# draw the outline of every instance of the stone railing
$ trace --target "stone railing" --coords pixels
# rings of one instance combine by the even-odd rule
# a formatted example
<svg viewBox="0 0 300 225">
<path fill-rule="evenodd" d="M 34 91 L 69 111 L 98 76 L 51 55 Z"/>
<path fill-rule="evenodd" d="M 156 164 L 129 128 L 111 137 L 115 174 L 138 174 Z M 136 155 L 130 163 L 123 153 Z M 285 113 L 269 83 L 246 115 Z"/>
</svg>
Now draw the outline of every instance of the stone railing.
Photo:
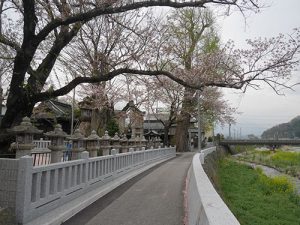
<svg viewBox="0 0 300 225">
<path fill-rule="evenodd" d="M 113 148 L 112 155 L 99 157 L 89 158 L 89 153 L 85 151 L 81 153 L 81 159 L 72 161 L 55 163 L 49 165 L 33 167 L 33 158 L 30 156 L 23 156 L 18 161 L 16 200 L 15 206 L 17 223 L 24 224 L 29 223 L 32 224 L 59 224 L 101 197 L 109 191 L 123 183 L 134 176 L 150 168 L 159 163 L 176 156 L 175 147 L 164 148 L 147 150 L 135 151 L 131 148 L 129 152 L 117 154 Z"/>
<path fill-rule="evenodd" d="M 198 153 L 193 157 L 193 160 L 188 172 L 187 183 L 187 213 L 188 211 L 187 220 L 187 224 L 192 225 L 237 225 L 241 224 L 238 221 L 223 201 L 214 188 L 206 174 L 202 166 L 200 160 L 200 156 L 204 160 L 205 156 L 210 153 L 217 149 L 214 147 L 202 151 Z"/>
</svg>

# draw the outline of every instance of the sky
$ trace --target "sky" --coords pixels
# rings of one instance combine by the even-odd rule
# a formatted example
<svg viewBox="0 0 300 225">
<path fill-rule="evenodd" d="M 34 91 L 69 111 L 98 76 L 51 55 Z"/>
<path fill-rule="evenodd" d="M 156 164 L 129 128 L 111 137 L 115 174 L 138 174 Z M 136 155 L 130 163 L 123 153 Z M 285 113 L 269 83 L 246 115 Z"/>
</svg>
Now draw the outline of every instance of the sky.
<svg viewBox="0 0 300 225">
<path fill-rule="evenodd" d="M 278 96 L 271 88 L 265 87 L 261 90 L 248 89 L 244 94 L 237 91 L 228 89 L 224 90 L 224 98 L 230 102 L 231 106 L 237 108 L 239 114 L 235 116 L 236 120 L 236 124 L 231 126 L 231 133 L 233 137 L 234 134 L 245 136 L 249 134 L 261 135 L 263 131 L 271 127 L 280 123 L 284 123 L 289 121 L 300 114 L 300 86 L 296 86 L 295 91 L 285 91 L 284 96 Z M 253 14 L 247 17 L 246 22 L 240 13 L 236 12 L 225 18 L 219 18 L 218 22 L 220 31 L 221 37 L 224 42 L 230 39 L 234 41 L 236 46 L 240 48 L 246 47 L 245 40 L 257 37 L 270 37 L 278 35 L 280 33 L 286 34 L 291 33 L 293 28 L 300 27 L 300 0 L 274 0 L 272 1 L 264 1 L 267 6 L 258 14 Z M 218 126 L 216 130 L 227 136 L 229 128 L 226 124 L 223 129 Z M 293 80 L 300 82 L 300 68 L 293 73 Z"/>
</svg>

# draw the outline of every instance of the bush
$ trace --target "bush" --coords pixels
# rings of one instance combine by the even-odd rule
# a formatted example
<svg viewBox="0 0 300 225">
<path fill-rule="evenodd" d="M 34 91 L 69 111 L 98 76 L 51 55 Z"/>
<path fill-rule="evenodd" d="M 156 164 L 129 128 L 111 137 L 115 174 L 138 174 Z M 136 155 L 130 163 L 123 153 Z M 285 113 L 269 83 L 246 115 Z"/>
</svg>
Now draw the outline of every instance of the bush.
<svg viewBox="0 0 300 225">
<path fill-rule="evenodd" d="M 109 136 L 111 136 L 111 137 L 115 135 L 115 133 L 118 133 L 119 131 L 119 127 L 115 119 L 110 119 L 107 124 L 106 130 L 108 131 Z"/>
</svg>

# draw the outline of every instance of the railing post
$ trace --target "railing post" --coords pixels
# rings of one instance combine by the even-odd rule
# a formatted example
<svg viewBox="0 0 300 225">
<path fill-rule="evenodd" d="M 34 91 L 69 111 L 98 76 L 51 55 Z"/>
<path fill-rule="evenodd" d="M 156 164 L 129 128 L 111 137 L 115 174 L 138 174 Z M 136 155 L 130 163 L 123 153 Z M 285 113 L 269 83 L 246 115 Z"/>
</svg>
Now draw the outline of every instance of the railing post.
<svg viewBox="0 0 300 225">
<path fill-rule="evenodd" d="M 16 219 L 18 223 L 22 224 L 26 222 L 27 211 L 30 211 L 31 194 L 32 184 L 32 176 L 33 162 L 33 158 L 30 156 L 24 156 L 19 159 L 18 175 L 17 182 L 16 204 L 15 208 L 16 212 Z"/>
<path fill-rule="evenodd" d="M 84 166 L 84 170 L 82 172 L 83 179 L 82 180 L 85 184 L 86 186 L 88 183 L 88 176 L 89 170 L 88 165 L 89 167 L 88 163 L 89 157 L 89 153 L 88 151 L 85 151 L 81 152 L 79 157 L 81 157 L 79 158 L 85 160 L 85 163 L 82 165 L 86 165 Z"/>
<path fill-rule="evenodd" d="M 115 177 L 117 173 L 117 169 L 116 156 L 117 150 L 116 149 L 112 149 L 111 151 L 111 155 L 113 155 L 113 162 L 114 164 L 113 169 L 113 173 Z"/>
<path fill-rule="evenodd" d="M 134 149 L 133 148 L 129 148 L 129 151 L 131 155 L 131 166 L 132 168 L 134 164 L 133 163 L 133 155 Z"/>
<path fill-rule="evenodd" d="M 143 162 L 145 165 L 145 153 L 146 155 L 145 151 L 145 147 L 142 147 L 141 149 L 143 152 Z"/>
</svg>

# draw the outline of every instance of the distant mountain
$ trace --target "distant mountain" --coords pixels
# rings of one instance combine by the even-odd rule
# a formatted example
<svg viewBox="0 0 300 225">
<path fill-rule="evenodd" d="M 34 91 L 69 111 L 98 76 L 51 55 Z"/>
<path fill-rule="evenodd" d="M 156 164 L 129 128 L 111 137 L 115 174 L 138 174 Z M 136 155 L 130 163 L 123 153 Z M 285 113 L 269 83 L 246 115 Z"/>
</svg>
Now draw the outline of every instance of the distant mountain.
<svg viewBox="0 0 300 225">
<path fill-rule="evenodd" d="M 275 126 L 263 132 L 261 136 L 263 138 L 268 138 L 266 139 L 275 138 L 300 138 L 300 116 L 297 116 L 289 122 L 287 123 L 283 123 Z"/>
</svg>

